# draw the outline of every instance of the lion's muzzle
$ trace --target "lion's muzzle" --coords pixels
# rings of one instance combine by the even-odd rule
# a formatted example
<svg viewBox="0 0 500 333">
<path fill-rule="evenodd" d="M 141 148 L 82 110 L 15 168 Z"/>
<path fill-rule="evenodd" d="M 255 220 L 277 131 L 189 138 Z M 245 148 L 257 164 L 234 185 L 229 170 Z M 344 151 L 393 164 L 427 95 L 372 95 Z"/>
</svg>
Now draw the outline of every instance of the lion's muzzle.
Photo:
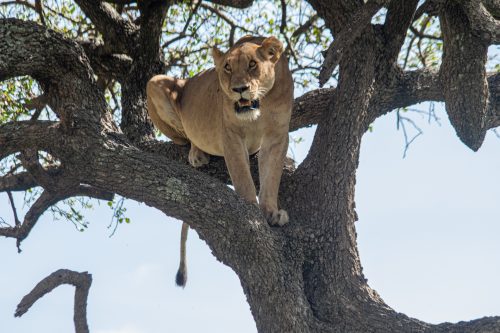
<svg viewBox="0 0 500 333">
<path fill-rule="evenodd" d="M 251 111 L 258 110 L 260 106 L 260 104 L 259 100 L 250 100 L 242 98 L 235 102 L 234 107 L 236 113 L 241 113 Z"/>
</svg>

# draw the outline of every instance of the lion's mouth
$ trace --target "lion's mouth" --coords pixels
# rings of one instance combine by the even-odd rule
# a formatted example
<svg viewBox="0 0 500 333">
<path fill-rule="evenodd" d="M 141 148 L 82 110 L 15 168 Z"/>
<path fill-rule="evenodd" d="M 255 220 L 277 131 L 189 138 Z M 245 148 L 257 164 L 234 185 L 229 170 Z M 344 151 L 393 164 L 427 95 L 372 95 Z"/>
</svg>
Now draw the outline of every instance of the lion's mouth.
<svg viewBox="0 0 500 333">
<path fill-rule="evenodd" d="M 234 107 L 236 112 L 239 113 L 246 112 L 258 109 L 260 105 L 259 100 L 250 100 L 242 98 L 235 102 L 235 103 Z"/>
</svg>

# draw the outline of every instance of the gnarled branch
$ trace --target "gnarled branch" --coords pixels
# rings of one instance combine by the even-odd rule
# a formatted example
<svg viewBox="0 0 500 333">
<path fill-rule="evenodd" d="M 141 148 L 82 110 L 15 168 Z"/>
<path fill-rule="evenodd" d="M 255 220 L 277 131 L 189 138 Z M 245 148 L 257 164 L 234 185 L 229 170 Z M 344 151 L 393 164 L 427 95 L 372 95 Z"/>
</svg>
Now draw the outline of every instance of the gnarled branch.
<svg viewBox="0 0 500 333">
<path fill-rule="evenodd" d="M 470 148 L 475 151 L 479 149 L 485 137 L 485 120 L 488 103 L 488 87 L 486 77 L 486 66 L 488 48 L 488 44 L 472 32 L 469 26 L 469 19 L 463 6 L 455 2 L 447 2 L 440 15 L 441 27 L 444 39 L 443 48 L 443 60 L 440 71 L 447 111 L 451 123 L 455 129 L 459 138 Z"/>
<path fill-rule="evenodd" d="M 27 312 L 36 301 L 57 287 L 63 284 L 69 284 L 75 286 L 74 322 L 76 333 L 88 333 L 89 331 L 87 320 L 87 301 L 90 287 L 92 282 L 92 275 L 84 271 L 80 273 L 65 269 L 61 269 L 51 274 L 38 283 L 31 292 L 24 297 L 18 305 L 15 314 L 16 317 L 20 317 Z"/>
</svg>

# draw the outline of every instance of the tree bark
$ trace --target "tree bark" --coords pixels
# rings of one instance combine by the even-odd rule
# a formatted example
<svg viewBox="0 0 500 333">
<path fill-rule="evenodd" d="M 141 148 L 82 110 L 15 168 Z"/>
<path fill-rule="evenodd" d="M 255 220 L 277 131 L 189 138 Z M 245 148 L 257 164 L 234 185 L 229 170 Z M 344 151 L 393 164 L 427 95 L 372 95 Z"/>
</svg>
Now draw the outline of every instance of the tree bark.
<svg viewBox="0 0 500 333">
<path fill-rule="evenodd" d="M 44 208 L 61 198 L 82 194 L 94 197 L 108 197 L 114 193 L 145 203 L 189 224 L 207 244 L 218 259 L 233 269 L 238 275 L 259 332 L 500 332 L 500 317 L 486 318 L 466 323 L 431 325 L 398 313 L 385 304 L 381 297 L 369 287 L 363 273 L 356 242 L 354 191 L 362 136 L 376 118 L 396 108 L 428 100 L 446 101 L 448 112 L 459 137 L 472 149 L 479 149 L 487 129 L 500 125 L 499 95 L 500 74 L 488 75 L 484 68 L 487 43 L 472 32 L 465 7 L 458 2 L 447 2 L 440 14 L 443 27 L 445 53 L 440 71 L 425 69 L 405 73 L 395 63 L 407 30 L 413 19 L 418 1 L 391 1 L 384 26 L 371 26 L 363 14 L 363 1 L 315 0 L 310 2 L 334 33 L 338 35 L 353 17 L 363 17 L 366 25 L 360 33 L 345 39 L 350 47 L 343 47 L 337 88 L 312 91 L 296 100 L 290 128 L 294 129 L 318 123 L 312 147 L 305 160 L 296 170 L 289 165 L 283 177 L 280 191 L 281 205 L 290 213 L 290 223 L 281 228 L 270 227 L 258 208 L 244 201 L 226 186 L 229 180 L 222 159 L 215 159 L 209 166 L 195 170 L 186 165 L 186 148 L 152 140 L 152 129 L 145 112 L 145 84 L 150 76 L 163 70 L 162 56 L 159 50 L 159 37 L 168 2 L 151 0 L 139 3 L 141 17 L 136 25 L 117 17 L 110 6 L 98 1 L 78 2 L 99 30 L 105 30 L 104 47 L 125 53 L 132 60 L 123 64 L 131 72 L 118 76 L 125 96 L 121 129 L 114 125 L 94 77 L 99 67 L 99 58 L 94 47 L 85 47 L 86 52 L 96 55 L 90 62 L 80 45 L 40 26 L 18 20 L 0 19 L 0 79 L 29 74 L 41 83 L 48 96 L 48 103 L 60 118 L 56 122 L 40 121 L 14 122 L 0 126 L 0 159 L 15 153 L 24 154 L 25 173 L 0 177 L 0 191 L 20 190 L 40 184 L 45 192 L 25 218 L 25 223 L 13 228 L 0 228 L 0 235 L 19 239 L 26 237 Z M 61 161 L 61 167 L 55 171 L 43 169 L 27 157 L 38 151 L 48 151 Z M 252 1 L 213 1 L 246 7 Z M 473 63 L 466 63 L 466 56 L 475 56 Z M 475 49 L 461 52 L 463 47 Z M 57 186 L 50 185 L 55 179 Z"/>
</svg>

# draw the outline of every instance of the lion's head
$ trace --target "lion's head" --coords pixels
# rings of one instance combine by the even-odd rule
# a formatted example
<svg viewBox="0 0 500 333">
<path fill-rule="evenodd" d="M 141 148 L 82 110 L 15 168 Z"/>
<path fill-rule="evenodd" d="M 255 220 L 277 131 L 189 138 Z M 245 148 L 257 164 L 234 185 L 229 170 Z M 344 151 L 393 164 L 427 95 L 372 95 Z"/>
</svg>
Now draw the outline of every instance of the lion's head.
<svg viewBox="0 0 500 333">
<path fill-rule="evenodd" d="M 254 120 L 260 115 L 260 100 L 272 89 L 275 79 L 275 65 L 279 59 L 283 50 L 283 45 L 276 37 L 258 38 L 249 36 L 243 38 L 225 54 L 215 47 L 213 48 L 212 52 L 220 84 L 222 89 L 225 94 L 234 105 L 234 110 L 239 119 Z"/>
</svg>

